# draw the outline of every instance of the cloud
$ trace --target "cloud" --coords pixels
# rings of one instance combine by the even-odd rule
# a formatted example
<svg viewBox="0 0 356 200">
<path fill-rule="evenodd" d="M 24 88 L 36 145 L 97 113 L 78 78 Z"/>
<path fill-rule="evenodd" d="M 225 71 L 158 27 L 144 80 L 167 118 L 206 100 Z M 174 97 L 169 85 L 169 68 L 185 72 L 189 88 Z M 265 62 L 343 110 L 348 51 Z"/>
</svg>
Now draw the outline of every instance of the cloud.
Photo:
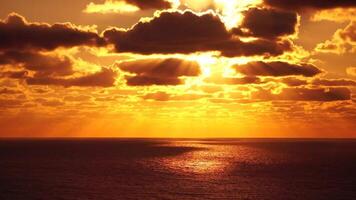
<svg viewBox="0 0 356 200">
<path fill-rule="evenodd" d="M 113 70 L 104 69 L 100 72 L 80 77 L 67 77 L 74 74 L 73 66 L 73 61 L 67 56 L 60 56 L 55 53 L 46 51 L 52 51 L 60 47 L 73 47 L 81 45 L 96 46 L 104 45 L 104 40 L 95 32 L 90 30 L 86 30 L 75 26 L 69 23 L 51 25 L 43 23 L 30 23 L 26 21 L 24 17 L 12 12 L 4 21 L 0 21 L 0 66 L 5 66 L 15 70 L 2 71 L 0 75 L 4 77 L 16 79 L 24 79 L 30 85 L 59 85 L 67 87 L 72 86 L 91 86 L 108 87 L 113 85 L 115 81 Z"/>
<path fill-rule="evenodd" d="M 356 42 L 356 21 L 352 21 L 344 30 L 340 31 L 340 33 L 339 33 L 341 38 L 347 41 Z"/>
<path fill-rule="evenodd" d="M 281 82 L 287 85 L 292 87 L 295 86 L 300 86 L 307 85 L 308 83 L 308 81 L 307 80 L 303 80 L 293 77 L 289 77 L 281 79 Z"/>
<path fill-rule="evenodd" d="M 89 3 L 83 11 L 85 13 L 98 13 L 102 14 L 115 13 L 129 13 L 136 12 L 140 10 L 137 6 L 129 4 L 128 4 L 124 1 L 114 1 L 108 0 L 103 3 L 99 4 L 97 4 L 93 2 Z"/>
<path fill-rule="evenodd" d="M 21 67 L 27 70 L 35 71 L 37 76 L 45 76 L 54 75 L 61 76 L 70 75 L 74 73 L 72 68 L 72 64 L 73 64 L 71 59 L 65 56 L 46 55 L 41 53 L 30 52 L 12 51 L 7 51 L 3 52 L 0 52 L 0 65 L 10 65 L 14 68 L 15 67 Z M 10 77 L 18 78 L 26 76 L 26 72 L 22 71 L 23 72 L 18 72 L 14 74 L 10 75 Z"/>
<path fill-rule="evenodd" d="M 256 92 L 253 92 L 251 96 L 252 99 L 268 101 L 320 101 L 324 102 L 333 101 L 342 101 L 351 99 L 351 91 L 347 88 L 329 88 L 325 89 L 321 88 L 316 89 L 298 88 L 284 88 L 279 94 L 275 94 L 268 90 L 264 90 L 262 89 Z"/>
<path fill-rule="evenodd" d="M 74 102 L 83 102 L 92 100 L 92 96 L 88 95 L 73 95 L 71 96 L 66 96 L 62 99 L 65 101 Z"/>
<path fill-rule="evenodd" d="M 224 24 L 218 16 L 212 13 L 207 13 L 200 15 L 194 13 L 190 11 L 180 12 L 162 12 L 157 16 L 148 21 L 138 23 L 133 28 L 126 31 L 114 28 L 105 31 L 104 36 L 108 42 L 114 44 L 116 52 L 129 52 L 143 54 L 156 54 L 154 53 L 165 54 L 180 53 L 187 54 L 196 52 L 219 51 L 225 56 L 229 57 L 240 56 L 269 55 L 273 56 L 283 54 L 283 52 L 291 50 L 292 46 L 291 42 L 283 40 L 273 40 L 259 39 L 248 42 L 244 42 L 233 36 L 231 32 L 227 30 Z"/>
<path fill-rule="evenodd" d="M 279 8 L 295 10 L 310 9 L 326 9 L 342 7 L 346 8 L 349 7 L 354 7 L 356 6 L 356 2 L 353 0 L 303 0 L 264 0 L 265 4 L 275 7 Z"/>
<path fill-rule="evenodd" d="M 167 92 L 157 91 L 159 92 L 149 93 L 141 97 L 145 100 L 164 101 L 192 101 L 201 99 L 207 97 L 209 97 L 209 95 L 197 94 L 185 94 L 177 95 L 166 93 Z"/>
<path fill-rule="evenodd" d="M 288 78 L 284 78 L 280 80 L 283 83 L 287 85 L 292 87 L 293 86 L 300 86 L 307 85 L 308 83 L 308 81 L 307 80 L 303 80 L 293 77 L 286 77 Z"/>
<path fill-rule="evenodd" d="M 0 95 L 9 95 L 18 94 L 22 94 L 22 93 L 21 91 L 8 88 L 0 88 Z"/>
<path fill-rule="evenodd" d="M 137 75 L 139 76 L 126 76 L 127 85 L 132 86 L 142 86 L 161 85 L 181 85 L 185 83 L 180 79 L 176 77 L 154 77 L 142 75 Z"/>
<path fill-rule="evenodd" d="M 251 84 L 261 84 L 262 82 L 260 78 L 252 76 L 248 76 L 246 77 L 239 78 L 235 77 L 223 77 L 211 78 L 207 78 L 205 81 L 209 83 L 222 84 L 234 85 Z"/>
<path fill-rule="evenodd" d="M 120 0 L 125 2 L 128 4 L 134 5 L 141 9 L 141 10 L 150 9 L 164 9 L 171 8 L 172 6 L 172 2 L 168 0 Z"/>
<path fill-rule="evenodd" d="M 10 108 L 21 107 L 23 105 L 24 101 L 19 99 L 1 99 L 0 97 L 0 108 Z"/>
<path fill-rule="evenodd" d="M 15 79 L 23 79 L 27 77 L 28 77 L 28 71 L 24 71 L 23 70 L 19 71 L 8 71 L 0 72 L 0 77 L 3 78 L 3 77 Z"/>
<path fill-rule="evenodd" d="M 107 0 L 103 3 L 99 4 L 92 2 L 87 5 L 84 11 L 86 13 L 100 13 L 104 14 L 109 13 L 126 13 L 135 12 L 140 10 L 157 9 L 167 9 L 172 7 L 173 6 L 171 1 L 165 0 Z"/>
<path fill-rule="evenodd" d="M 347 53 L 356 53 L 356 21 L 351 21 L 344 29 L 340 29 L 335 32 L 332 39 L 319 44 L 317 46 L 315 49 L 317 52 L 326 53 L 344 54 Z"/>
<path fill-rule="evenodd" d="M 322 86 L 356 86 L 356 81 L 347 79 L 316 79 L 312 81 L 312 84 Z"/>
<path fill-rule="evenodd" d="M 145 59 L 119 63 L 118 66 L 121 70 L 134 74 L 134 76 L 130 75 L 126 76 L 127 84 L 131 86 L 136 86 L 159 85 L 179 85 L 184 83 L 180 77 L 192 77 L 200 75 L 201 71 L 198 63 L 193 61 L 188 61 L 180 59 L 172 58 L 167 59 Z"/>
<path fill-rule="evenodd" d="M 72 47 L 81 45 L 85 45 L 94 46 L 103 45 L 103 41 L 101 37 L 95 32 L 89 30 L 85 30 L 75 26 L 69 23 L 51 25 L 43 23 L 30 23 L 26 21 L 24 17 L 14 13 L 11 13 L 4 21 L 0 21 L 0 50 L 22 50 L 26 49 L 49 50 L 53 50 L 59 47 Z"/>
<path fill-rule="evenodd" d="M 221 51 L 221 55 L 224 56 L 228 57 L 249 56 L 257 56 L 257 55 L 269 57 L 271 56 L 275 56 L 282 55 L 284 52 L 292 50 L 293 45 L 290 41 L 286 40 L 272 40 L 262 39 L 259 39 L 248 42 L 245 42 L 233 40 L 223 43 L 217 45 L 218 49 Z"/>
<path fill-rule="evenodd" d="M 224 25 L 218 16 L 211 14 L 206 14 L 199 16 L 191 12 L 186 12 L 182 13 L 178 12 L 163 12 L 159 15 L 148 22 L 140 22 L 127 32 L 114 29 L 108 30 L 103 34 L 107 39 L 115 44 L 118 51 L 129 51 L 141 53 L 188 53 L 203 50 L 212 50 L 208 46 L 214 45 L 218 41 L 228 41 L 230 36 Z"/>
<path fill-rule="evenodd" d="M 169 101 L 171 96 L 171 95 L 165 92 L 156 92 L 154 93 L 149 93 L 141 97 L 144 99 L 147 100 L 164 101 Z"/>
<path fill-rule="evenodd" d="M 188 61 L 180 59 L 174 58 L 169 58 L 167 59 L 147 59 L 137 60 L 129 62 L 123 62 L 119 64 L 119 68 L 125 71 L 141 75 L 158 76 L 174 77 L 183 76 L 197 76 L 201 73 L 199 64 L 194 61 Z"/>
<path fill-rule="evenodd" d="M 283 78 L 265 78 L 264 81 L 265 83 L 269 82 L 282 83 L 286 85 L 291 87 L 304 86 L 308 85 L 308 81 L 303 79 L 301 79 L 294 77 L 287 77 Z"/>
<path fill-rule="evenodd" d="M 342 22 L 355 21 L 356 19 L 356 9 L 354 8 L 333 8 L 335 9 L 319 10 L 313 15 L 312 20 L 313 21 L 324 21 L 322 20 L 337 22 Z"/>
<path fill-rule="evenodd" d="M 247 76 L 273 76 L 277 77 L 282 76 L 300 76 L 311 77 L 321 73 L 322 71 L 313 65 L 309 64 L 292 64 L 284 62 L 277 61 L 271 62 L 267 62 L 260 61 L 256 62 L 251 62 L 246 64 L 240 65 L 234 65 L 233 68 L 238 72 Z"/>
<path fill-rule="evenodd" d="M 347 74 L 351 76 L 356 76 L 356 67 L 350 67 L 346 69 Z"/>
<path fill-rule="evenodd" d="M 59 99 L 49 98 L 38 98 L 34 100 L 36 101 L 34 102 L 36 102 L 42 105 L 43 106 L 51 107 L 55 107 L 64 106 L 65 104 L 66 103 Z"/>
<path fill-rule="evenodd" d="M 104 68 L 102 68 L 102 70 L 98 72 L 91 74 L 73 78 L 64 78 L 42 77 L 34 77 L 26 79 L 27 84 L 30 85 L 54 85 L 68 87 L 76 86 L 83 87 L 111 87 L 115 85 L 115 81 L 117 74 L 117 73 L 110 69 Z"/>
<path fill-rule="evenodd" d="M 18 71 L 6 71 L 0 72 L 0 77 L 5 77 L 15 79 L 22 79 L 26 81 L 28 85 L 57 85 L 67 87 L 75 86 L 88 87 L 109 87 L 114 86 L 116 75 L 114 71 L 104 68 L 99 72 L 92 74 L 81 76 L 73 76 L 76 74 L 80 74 L 80 71 L 73 71 L 73 62 L 69 57 L 50 54 L 45 54 L 38 52 L 25 52 L 9 51 L 1 52 L 0 50 L 0 66 L 8 66 L 15 69 L 17 68 L 22 70 Z"/>
<path fill-rule="evenodd" d="M 296 32 L 296 26 L 298 21 L 296 13 L 292 12 L 274 9 L 260 8 L 251 8 L 244 12 L 244 19 L 240 27 L 233 30 L 234 34 L 245 36 L 249 36 L 265 38 L 274 38 L 282 36 L 291 35 Z"/>
</svg>

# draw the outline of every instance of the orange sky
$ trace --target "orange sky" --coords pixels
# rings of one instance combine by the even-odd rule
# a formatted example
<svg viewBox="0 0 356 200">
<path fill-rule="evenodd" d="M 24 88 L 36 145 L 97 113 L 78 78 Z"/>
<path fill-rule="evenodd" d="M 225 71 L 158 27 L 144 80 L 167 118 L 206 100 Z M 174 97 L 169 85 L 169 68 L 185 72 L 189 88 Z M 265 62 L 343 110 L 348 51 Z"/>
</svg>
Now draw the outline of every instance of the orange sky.
<svg viewBox="0 0 356 200">
<path fill-rule="evenodd" d="M 248 137 L 356 137 L 356 108 L 355 104 L 356 70 L 356 4 L 353 0 L 337 1 L 308 0 L 303 1 L 259 0 L 152 0 L 145 1 L 131 0 L 62 0 L 55 3 L 45 0 L 15 0 L 2 3 L 0 14 L 0 137 Z"/>
</svg>

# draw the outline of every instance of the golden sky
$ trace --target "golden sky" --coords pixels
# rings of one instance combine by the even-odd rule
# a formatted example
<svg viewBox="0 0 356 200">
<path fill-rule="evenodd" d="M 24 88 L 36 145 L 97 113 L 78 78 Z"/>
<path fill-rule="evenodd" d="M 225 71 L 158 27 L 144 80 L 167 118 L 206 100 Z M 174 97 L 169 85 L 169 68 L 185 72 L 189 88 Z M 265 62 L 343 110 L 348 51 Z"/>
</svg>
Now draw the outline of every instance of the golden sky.
<svg viewBox="0 0 356 200">
<path fill-rule="evenodd" d="M 356 2 L 352 0 L 187 0 L 62 0 L 56 2 L 45 0 L 20 0 L 0 1 L 0 133 L 0 137 L 202 137 L 356 137 Z"/>
</svg>

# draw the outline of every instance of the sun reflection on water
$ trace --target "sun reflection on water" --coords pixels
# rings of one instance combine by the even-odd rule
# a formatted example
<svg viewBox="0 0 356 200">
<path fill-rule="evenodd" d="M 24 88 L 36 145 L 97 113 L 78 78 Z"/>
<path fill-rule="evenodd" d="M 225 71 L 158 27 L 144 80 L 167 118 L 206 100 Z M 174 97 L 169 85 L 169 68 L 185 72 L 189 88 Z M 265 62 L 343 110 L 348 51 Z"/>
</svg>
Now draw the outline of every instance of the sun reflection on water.
<svg viewBox="0 0 356 200">
<path fill-rule="evenodd" d="M 284 162 L 283 153 L 278 153 L 280 154 L 269 152 L 262 148 L 257 148 L 250 145 L 245 145 L 244 142 L 232 142 L 230 143 L 225 141 L 222 143 L 218 141 L 177 141 L 169 144 L 169 146 L 176 147 L 185 147 L 194 149 L 178 156 L 161 158 L 160 162 L 163 167 L 173 173 L 178 174 L 189 174 L 204 177 L 209 177 L 213 176 L 216 177 L 225 175 L 235 171 L 246 170 L 245 167 L 251 165 L 256 166 L 280 162 Z"/>
<path fill-rule="evenodd" d="M 232 155 L 230 151 L 228 146 L 217 146 L 198 143 L 199 142 L 186 144 L 184 143 L 176 142 L 171 144 L 173 146 L 178 146 L 182 147 L 183 146 L 192 148 L 196 148 L 196 150 L 186 153 L 180 156 L 172 157 L 164 159 L 163 163 L 170 171 L 174 171 L 176 173 L 206 174 L 218 174 L 222 172 L 227 168 L 228 168 L 229 162 L 227 162 L 227 158 Z"/>
</svg>

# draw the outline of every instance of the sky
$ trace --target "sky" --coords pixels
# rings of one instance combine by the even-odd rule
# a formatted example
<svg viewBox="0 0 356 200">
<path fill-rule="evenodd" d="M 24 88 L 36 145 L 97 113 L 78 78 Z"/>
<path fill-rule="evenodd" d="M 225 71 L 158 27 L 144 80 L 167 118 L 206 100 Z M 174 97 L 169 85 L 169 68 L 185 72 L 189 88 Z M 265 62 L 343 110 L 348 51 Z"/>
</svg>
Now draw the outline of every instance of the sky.
<svg viewBox="0 0 356 200">
<path fill-rule="evenodd" d="M 339 138 L 356 138 L 356 1 L 352 0 L 128 0 L 61 0 L 56 2 L 45 0 L 0 0 L 0 106 L 0 137 L 116 137 L 205 138 L 216 137 L 231 138 L 238 137 Z"/>
</svg>

